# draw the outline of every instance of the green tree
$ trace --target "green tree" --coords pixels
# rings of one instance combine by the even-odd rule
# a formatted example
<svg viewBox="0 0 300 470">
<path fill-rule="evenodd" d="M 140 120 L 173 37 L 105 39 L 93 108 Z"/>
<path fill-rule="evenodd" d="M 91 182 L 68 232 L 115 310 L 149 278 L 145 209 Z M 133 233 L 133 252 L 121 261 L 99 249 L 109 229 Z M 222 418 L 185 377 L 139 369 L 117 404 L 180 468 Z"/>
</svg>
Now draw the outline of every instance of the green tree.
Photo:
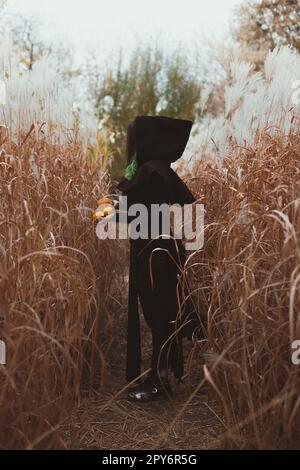
<svg viewBox="0 0 300 470">
<path fill-rule="evenodd" d="M 121 53 L 115 67 L 102 71 L 91 73 L 90 78 L 90 89 L 95 106 L 95 113 L 101 124 L 101 136 L 97 140 L 105 143 L 100 150 L 105 153 L 110 163 L 112 177 L 120 178 L 125 165 L 125 145 L 127 124 L 137 115 L 165 115 L 195 120 L 201 117 L 199 104 L 202 86 L 200 78 L 183 53 L 179 51 L 167 54 L 157 47 L 138 47 L 132 54 L 126 63 Z"/>
</svg>

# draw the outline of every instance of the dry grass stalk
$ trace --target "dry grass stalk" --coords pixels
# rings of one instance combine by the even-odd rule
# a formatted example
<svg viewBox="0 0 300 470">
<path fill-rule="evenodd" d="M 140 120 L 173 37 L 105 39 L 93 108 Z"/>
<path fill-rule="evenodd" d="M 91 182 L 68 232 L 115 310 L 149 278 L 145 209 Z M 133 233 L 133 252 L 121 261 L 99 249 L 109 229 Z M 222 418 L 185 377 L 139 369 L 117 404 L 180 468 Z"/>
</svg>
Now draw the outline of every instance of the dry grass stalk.
<svg viewBox="0 0 300 470">
<path fill-rule="evenodd" d="M 291 134 L 287 137 L 278 131 L 276 136 L 265 135 L 253 146 L 246 149 L 235 147 L 221 169 L 212 161 L 201 161 L 195 165 L 191 186 L 201 202 L 205 202 L 206 212 L 206 229 L 204 249 L 193 258 L 193 271 L 199 304 L 206 306 L 208 314 L 207 327 L 207 338 L 206 375 L 217 390 L 224 406 L 227 428 L 231 430 L 226 435 L 226 446 L 265 448 L 299 446 L 298 421 L 300 417 L 299 397 L 300 368 L 291 362 L 291 341 L 300 338 L 299 320 L 300 302 L 299 288 L 300 256 L 299 236 L 300 224 L 300 143 L 299 134 Z"/>
<path fill-rule="evenodd" d="M 105 367 L 105 349 L 109 343 L 108 337 L 101 344 L 99 337 L 104 335 L 107 327 L 111 322 L 107 307 L 107 300 L 113 289 L 112 279 L 118 276 L 118 265 L 111 242 L 104 245 L 97 238 L 89 216 L 99 196 L 108 192 L 109 181 L 99 170 L 99 166 L 87 162 L 85 154 L 80 147 L 72 143 L 62 146 L 48 144 L 45 140 L 29 135 L 22 145 L 15 145 L 7 136 L 1 146 L 0 171 L 1 212 L 0 217 L 0 273 L 1 337 L 7 344 L 7 366 L 0 366 L 0 447 L 5 448 L 51 448 L 64 446 L 59 431 L 59 425 L 66 417 L 73 404 L 80 399 L 80 392 L 84 384 L 87 389 Z"/>
</svg>

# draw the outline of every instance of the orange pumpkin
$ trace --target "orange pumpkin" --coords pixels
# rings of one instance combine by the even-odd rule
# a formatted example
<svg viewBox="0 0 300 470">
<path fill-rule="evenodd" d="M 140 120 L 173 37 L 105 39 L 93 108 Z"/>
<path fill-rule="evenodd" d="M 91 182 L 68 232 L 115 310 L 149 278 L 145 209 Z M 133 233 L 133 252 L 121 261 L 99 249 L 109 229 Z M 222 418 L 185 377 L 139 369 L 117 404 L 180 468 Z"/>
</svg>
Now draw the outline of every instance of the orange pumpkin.
<svg viewBox="0 0 300 470">
<path fill-rule="evenodd" d="M 95 222 L 97 222 L 103 218 L 104 218 L 112 214 L 114 210 L 115 209 L 111 206 L 106 206 L 101 210 L 99 209 L 92 214 L 92 220 Z"/>
<path fill-rule="evenodd" d="M 112 205 L 113 207 L 113 202 L 110 198 L 104 197 L 106 198 L 103 198 L 97 201 L 97 204 L 98 206 L 103 205 Z"/>
</svg>

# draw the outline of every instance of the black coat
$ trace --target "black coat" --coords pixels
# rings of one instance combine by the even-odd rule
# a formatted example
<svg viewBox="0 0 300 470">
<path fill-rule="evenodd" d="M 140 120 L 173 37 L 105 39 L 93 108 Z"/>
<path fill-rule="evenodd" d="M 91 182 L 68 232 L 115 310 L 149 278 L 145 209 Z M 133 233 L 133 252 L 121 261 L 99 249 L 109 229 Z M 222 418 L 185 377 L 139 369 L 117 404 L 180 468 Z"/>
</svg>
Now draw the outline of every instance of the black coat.
<svg viewBox="0 0 300 470">
<path fill-rule="evenodd" d="M 178 279 L 185 260 L 185 251 L 181 241 L 172 239 L 151 239 L 151 223 L 150 216 L 148 225 L 149 235 L 148 239 L 130 240 L 130 261 L 129 284 L 128 315 L 127 370 L 126 375 L 129 382 L 141 375 L 141 359 L 140 330 L 138 306 L 139 298 L 145 319 L 152 332 L 153 345 L 152 368 L 156 369 L 161 363 L 164 368 L 167 364 L 179 380 L 183 373 L 182 337 L 191 333 L 191 328 L 180 328 L 190 313 L 190 309 L 185 308 L 183 313 L 180 308 L 182 297 L 178 284 Z M 118 187 L 128 199 L 128 206 L 137 203 L 144 204 L 149 210 L 150 215 L 151 204 L 172 204 L 176 203 L 182 205 L 194 202 L 194 198 L 184 183 L 170 167 L 170 161 L 179 158 L 184 150 L 191 128 L 191 122 L 164 118 L 140 117 L 135 120 L 135 125 L 130 128 L 135 132 L 136 146 L 139 166 L 136 174 L 131 181 L 124 180 Z M 154 159 L 154 155 L 159 155 L 158 159 Z M 143 150 L 144 143 L 148 144 Z M 169 131 L 165 134 L 166 127 Z M 180 128 L 182 131 L 180 139 Z M 180 333 L 176 332 L 178 328 Z"/>
</svg>

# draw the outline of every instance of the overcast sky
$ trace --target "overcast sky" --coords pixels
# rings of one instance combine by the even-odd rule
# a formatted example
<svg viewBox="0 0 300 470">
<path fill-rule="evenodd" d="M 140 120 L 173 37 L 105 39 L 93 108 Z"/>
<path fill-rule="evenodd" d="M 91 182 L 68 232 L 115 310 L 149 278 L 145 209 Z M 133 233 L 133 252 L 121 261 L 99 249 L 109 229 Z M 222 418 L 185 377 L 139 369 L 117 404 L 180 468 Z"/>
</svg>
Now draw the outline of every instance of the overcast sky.
<svg viewBox="0 0 300 470">
<path fill-rule="evenodd" d="M 84 0 L 8 0 L 7 11 L 18 12 L 27 15 L 39 15 L 44 23 L 43 34 L 51 36 L 64 37 L 74 45 L 81 55 L 85 53 L 87 49 L 100 47 L 102 51 L 108 52 L 121 45 L 129 48 L 138 41 L 159 36 L 161 40 L 171 43 L 187 43 L 197 40 L 198 35 L 208 34 L 212 38 L 225 34 L 232 16 L 232 8 L 243 0 Z"/>
</svg>

